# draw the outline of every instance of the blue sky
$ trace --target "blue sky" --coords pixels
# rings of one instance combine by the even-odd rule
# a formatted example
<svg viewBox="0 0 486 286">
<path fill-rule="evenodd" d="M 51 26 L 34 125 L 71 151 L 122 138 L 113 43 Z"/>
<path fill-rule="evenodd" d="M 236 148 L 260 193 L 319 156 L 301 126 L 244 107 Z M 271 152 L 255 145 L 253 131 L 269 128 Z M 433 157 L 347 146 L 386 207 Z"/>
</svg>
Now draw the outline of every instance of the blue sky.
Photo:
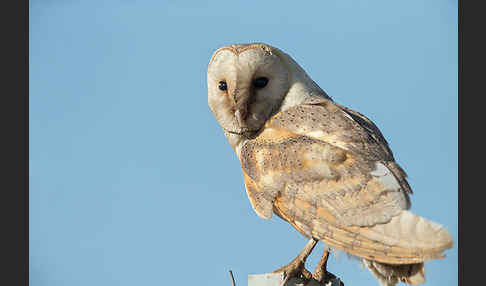
<svg viewBox="0 0 486 286">
<path fill-rule="evenodd" d="M 307 241 L 286 222 L 277 219 L 261 220 L 252 209 L 246 195 L 239 163 L 207 105 L 206 69 L 212 52 L 222 45 L 234 43 L 263 42 L 276 46 L 290 54 L 335 101 L 363 113 L 377 124 L 389 142 L 398 163 L 407 171 L 413 191 L 412 211 L 444 225 L 457 241 L 457 185 L 457 1 L 420 0 L 400 1 L 357 1 L 339 0 L 297 2 L 293 1 L 86 1 L 30 0 L 30 122 L 30 286 L 85 285 L 231 285 L 228 270 L 232 269 L 238 285 L 247 285 L 247 275 L 272 271 L 293 259 Z M 342 278 L 346 285 L 378 285 L 373 276 L 356 262 L 340 254 L 329 261 L 329 270 Z M 428 285 L 457 285 L 457 243 L 444 260 L 426 262 Z M 323 249 L 320 243 L 307 262 L 313 270 Z"/>
</svg>

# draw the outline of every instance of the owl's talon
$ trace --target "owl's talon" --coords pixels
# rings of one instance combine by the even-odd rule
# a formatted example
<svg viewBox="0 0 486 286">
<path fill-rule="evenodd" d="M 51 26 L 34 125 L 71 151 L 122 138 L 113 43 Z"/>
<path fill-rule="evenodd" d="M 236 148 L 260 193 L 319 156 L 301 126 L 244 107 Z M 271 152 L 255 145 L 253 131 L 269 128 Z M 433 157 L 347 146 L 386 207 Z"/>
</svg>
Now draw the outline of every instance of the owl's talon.
<svg viewBox="0 0 486 286">
<path fill-rule="evenodd" d="M 308 283 L 312 278 L 312 273 L 309 271 L 304 267 L 302 270 L 302 275 L 301 279 L 305 280 L 305 283 Z"/>
<path fill-rule="evenodd" d="M 289 264 L 282 267 L 272 272 L 275 273 L 279 273 L 283 272 L 285 277 L 280 286 L 282 286 L 289 280 L 294 277 L 303 279 L 306 283 L 312 278 L 312 274 L 305 267 L 305 262 L 307 258 L 310 254 L 317 243 L 317 239 L 311 238 L 304 248 L 295 259 L 292 260 Z"/>
<path fill-rule="evenodd" d="M 280 285 L 281 286 L 283 286 L 286 282 L 292 278 L 299 278 L 304 279 L 306 283 L 312 278 L 312 274 L 305 268 L 305 259 L 300 259 L 298 256 L 297 258 L 287 265 L 278 269 L 272 273 L 283 273 L 284 275 L 284 279 Z"/>
</svg>

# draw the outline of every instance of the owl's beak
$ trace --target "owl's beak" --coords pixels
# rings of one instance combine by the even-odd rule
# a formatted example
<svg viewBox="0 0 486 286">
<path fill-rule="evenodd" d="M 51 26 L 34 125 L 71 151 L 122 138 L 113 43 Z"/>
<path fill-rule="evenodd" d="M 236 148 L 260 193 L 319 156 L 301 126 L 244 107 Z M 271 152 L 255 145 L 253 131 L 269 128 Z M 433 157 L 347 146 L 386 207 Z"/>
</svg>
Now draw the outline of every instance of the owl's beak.
<svg viewBox="0 0 486 286">
<path fill-rule="evenodd" d="M 246 88 L 242 88 L 240 89 L 236 89 L 233 91 L 233 95 L 235 106 L 235 112 L 234 114 L 238 124 L 241 129 L 246 129 L 247 125 L 246 121 L 248 113 L 248 100 L 250 96 Z"/>
<path fill-rule="evenodd" d="M 240 108 L 235 111 L 235 116 L 237 121 L 240 128 L 245 128 L 246 126 L 246 121 L 245 121 L 247 113 L 246 108 L 246 107 L 244 108 Z"/>
<path fill-rule="evenodd" d="M 238 102 L 235 109 L 234 115 L 238 125 L 238 132 L 239 134 L 249 138 L 255 134 L 256 130 L 253 128 L 251 128 L 251 124 L 252 123 L 248 122 L 249 112 L 248 100 L 244 100 L 244 102 Z"/>
</svg>

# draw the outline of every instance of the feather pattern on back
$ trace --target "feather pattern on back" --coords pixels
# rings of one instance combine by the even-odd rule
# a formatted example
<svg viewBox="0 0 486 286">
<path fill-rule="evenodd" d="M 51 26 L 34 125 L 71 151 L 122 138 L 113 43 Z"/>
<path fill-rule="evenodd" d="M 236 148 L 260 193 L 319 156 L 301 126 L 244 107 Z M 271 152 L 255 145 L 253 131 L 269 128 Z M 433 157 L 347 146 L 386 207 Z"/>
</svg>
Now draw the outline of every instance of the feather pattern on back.
<svg viewBox="0 0 486 286">
<path fill-rule="evenodd" d="M 439 225 L 409 212 L 409 187 L 404 174 L 394 160 L 391 152 L 380 134 L 371 137 L 368 130 L 363 128 L 351 118 L 347 117 L 345 112 L 330 100 L 322 99 L 320 103 L 298 105 L 275 115 L 265 126 L 264 130 L 255 139 L 249 140 L 243 145 L 240 155 L 248 195 L 255 210 L 260 216 L 269 219 L 273 211 L 289 222 L 304 235 L 318 238 L 333 246 L 357 256 L 385 263 L 403 264 L 416 263 L 443 257 L 442 251 L 452 246 L 452 240 L 446 230 Z M 329 121 L 320 120 L 321 117 L 331 117 Z"/>
</svg>

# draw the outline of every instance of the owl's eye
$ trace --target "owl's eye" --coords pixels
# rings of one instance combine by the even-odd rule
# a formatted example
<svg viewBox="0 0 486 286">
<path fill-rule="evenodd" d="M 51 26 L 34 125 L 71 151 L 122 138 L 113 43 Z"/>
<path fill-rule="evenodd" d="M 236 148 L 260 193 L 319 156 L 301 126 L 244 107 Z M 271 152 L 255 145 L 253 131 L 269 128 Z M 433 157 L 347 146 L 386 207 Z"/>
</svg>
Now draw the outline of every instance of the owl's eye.
<svg viewBox="0 0 486 286">
<path fill-rule="evenodd" d="M 226 91 L 227 89 L 227 83 L 224 81 L 220 81 L 219 84 L 218 88 L 223 91 Z"/>
<path fill-rule="evenodd" d="M 254 87 L 258 88 L 262 88 L 266 86 L 267 85 L 269 80 L 267 79 L 269 78 L 263 77 L 258 77 L 260 78 L 255 79 L 253 83 Z"/>
</svg>

